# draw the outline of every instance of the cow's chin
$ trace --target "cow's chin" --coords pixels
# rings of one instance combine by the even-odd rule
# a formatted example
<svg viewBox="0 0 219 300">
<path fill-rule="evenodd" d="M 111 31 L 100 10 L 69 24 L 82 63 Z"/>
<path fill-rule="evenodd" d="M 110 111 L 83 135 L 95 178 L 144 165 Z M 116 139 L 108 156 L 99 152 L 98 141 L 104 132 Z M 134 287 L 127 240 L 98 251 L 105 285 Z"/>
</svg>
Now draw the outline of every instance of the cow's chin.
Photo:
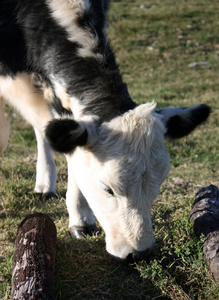
<svg viewBox="0 0 219 300">
<path fill-rule="evenodd" d="M 128 245 L 123 242 L 118 242 L 114 247 L 113 244 L 106 240 L 106 249 L 108 253 L 116 259 L 120 261 L 127 262 L 136 262 L 140 261 L 145 260 L 150 256 L 153 250 L 155 242 L 154 237 L 150 246 L 145 248 L 141 250 L 137 250 Z"/>
</svg>

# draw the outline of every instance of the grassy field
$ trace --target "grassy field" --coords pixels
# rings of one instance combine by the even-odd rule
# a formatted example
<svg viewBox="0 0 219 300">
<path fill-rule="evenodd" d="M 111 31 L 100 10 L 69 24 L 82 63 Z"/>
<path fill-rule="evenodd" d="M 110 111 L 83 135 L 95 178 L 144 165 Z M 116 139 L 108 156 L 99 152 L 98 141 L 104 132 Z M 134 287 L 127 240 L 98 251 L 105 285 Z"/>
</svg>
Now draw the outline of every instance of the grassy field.
<svg viewBox="0 0 219 300">
<path fill-rule="evenodd" d="M 68 234 L 68 217 L 65 205 L 65 197 L 67 177 L 67 166 L 63 156 L 56 155 L 59 182 L 57 186 L 58 198 L 46 201 L 40 200 L 33 192 L 35 180 L 35 164 L 36 144 L 33 130 L 18 114 L 6 105 L 6 110 L 11 129 L 9 145 L 5 153 L 0 158 L 0 299 L 9 300 L 15 237 L 18 225 L 25 216 L 36 211 L 46 213 L 51 216 L 57 226 L 58 236 L 55 281 L 56 299 L 215 299 L 219 299 L 219 292 L 207 270 L 202 258 L 202 249 L 203 239 L 199 242 L 194 235 L 189 217 L 195 194 L 199 188 L 212 184 L 219 185 L 219 103 L 219 4 L 217 0 L 191 0 L 186 1 L 158 0 L 144 2 L 136 0 L 112 1 L 109 13 L 109 34 L 124 80 L 128 84 L 131 97 L 140 104 L 155 99 L 159 107 L 170 106 L 187 106 L 200 103 L 206 103 L 212 107 L 212 112 L 208 121 L 187 137 L 180 140 L 166 141 L 166 145 L 170 153 L 172 166 L 168 177 L 161 188 L 161 194 L 155 202 L 152 210 L 152 214 L 156 244 L 153 254 L 148 261 L 132 264 L 117 262 L 106 253 L 103 231 L 100 236 L 77 241 Z"/>
</svg>

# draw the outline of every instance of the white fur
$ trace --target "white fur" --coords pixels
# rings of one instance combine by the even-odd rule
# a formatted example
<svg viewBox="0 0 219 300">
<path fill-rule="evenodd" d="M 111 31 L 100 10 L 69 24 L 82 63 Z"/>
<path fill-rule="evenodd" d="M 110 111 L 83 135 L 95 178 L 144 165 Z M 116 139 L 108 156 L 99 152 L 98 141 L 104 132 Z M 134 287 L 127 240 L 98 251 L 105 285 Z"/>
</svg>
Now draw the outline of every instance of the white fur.
<svg viewBox="0 0 219 300">
<path fill-rule="evenodd" d="M 152 247 L 154 243 L 153 232 L 151 218 L 151 207 L 153 202 L 158 195 L 160 186 L 164 180 L 169 170 L 169 155 L 164 145 L 164 126 L 155 117 L 153 113 L 154 104 L 146 104 L 140 106 L 134 110 L 129 112 L 124 115 L 104 124 L 100 130 L 96 132 L 97 136 L 95 146 L 81 147 L 76 149 L 73 155 L 69 156 L 68 160 L 72 171 L 72 176 L 79 189 L 86 199 L 103 228 L 106 234 L 107 251 L 117 257 L 124 258 L 135 250 L 142 251 Z M 76 208 L 70 198 L 67 196 L 69 213 L 73 215 Z M 102 187 L 103 183 L 114 190 L 114 196 L 109 195 Z M 69 227 L 76 225 L 71 217 Z M 87 127 L 88 131 L 92 126 Z"/>
<path fill-rule="evenodd" d="M 48 6 L 51 12 L 51 14 L 55 21 L 67 32 L 69 41 L 79 43 L 82 48 L 79 49 L 79 55 L 83 57 L 95 57 L 99 59 L 103 59 L 101 55 L 92 51 L 98 44 L 98 35 L 93 35 L 88 31 L 81 28 L 77 25 L 77 20 L 78 16 L 81 16 L 84 12 L 88 12 L 90 8 L 90 0 L 46 0 Z"/>
<path fill-rule="evenodd" d="M 55 163 L 54 161 L 52 152 L 49 145 L 44 136 L 43 132 L 40 131 L 36 128 L 34 128 L 37 141 L 37 159 L 36 174 L 36 178 L 35 191 L 38 193 L 44 193 L 42 194 L 50 193 L 54 193 L 55 195 L 56 190 L 56 186 L 57 176 Z"/>
<path fill-rule="evenodd" d="M 55 164 L 53 158 L 50 148 L 44 137 L 44 129 L 48 122 L 52 119 L 52 115 L 48 106 L 42 95 L 36 89 L 33 85 L 31 76 L 25 73 L 18 73 L 14 79 L 10 77 L 6 77 L 0 76 L 0 95 L 16 108 L 29 123 L 34 127 L 37 139 L 38 149 L 37 171 L 36 178 L 36 182 L 35 191 L 42 193 L 52 192 L 55 193 L 56 180 L 57 180 Z"/>
<path fill-rule="evenodd" d="M 19 111 L 26 120 L 35 127 L 43 131 L 46 124 L 52 119 L 52 115 L 46 102 L 43 97 L 35 87 L 33 86 L 31 76 L 25 73 L 18 73 L 15 78 L 0 76 L 0 95 Z"/>
<path fill-rule="evenodd" d="M 69 215 L 69 227 L 76 226 L 86 226 L 87 224 L 92 225 L 96 224 L 95 223 L 95 219 L 91 210 L 86 200 L 79 189 L 75 180 L 74 176 L 75 172 L 74 171 L 75 167 L 72 163 L 71 156 L 67 155 L 66 157 L 68 165 L 68 187 L 66 195 L 66 203 Z"/>
</svg>

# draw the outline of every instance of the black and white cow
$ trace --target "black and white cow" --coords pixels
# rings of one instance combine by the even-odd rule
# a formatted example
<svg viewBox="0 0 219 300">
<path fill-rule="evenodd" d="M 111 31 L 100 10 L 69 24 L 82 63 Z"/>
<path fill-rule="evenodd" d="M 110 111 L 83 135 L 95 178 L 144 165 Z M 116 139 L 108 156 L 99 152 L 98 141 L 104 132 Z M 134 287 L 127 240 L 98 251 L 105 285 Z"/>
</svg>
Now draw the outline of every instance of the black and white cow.
<svg viewBox="0 0 219 300">
<path fill-rule="evenodd" d="M 68 162 L 68 187 L 66 199 L 69 216 L 69 229 L 77 237 L 96 231 L 94 213 L 106 233 L 106 249 L 112 255 L 121 259 L 131 258 L 137 260 L 145 258 L 152 250 L 154 243 L 151 216 L 151 205 L 158 195 L 160 186 L 168 174 L 170 162 L 168 153 L 164 144 L 164 134 L 174 138 L 179 138 L 187 134 L 208 117 L 210 110 L 207 105 L 199 105 L 188 108 L 175 108 L 155 109 L 155 103 L 148 103 L 137 106 L 131 99 L 126 86 L 122 79 L 112 51 L 106 36 L 106 13 L 109 0 L 0 0 L 0 151 L 3 152 L 7 146 L 9 127 L 3 112 L 3 98 L 15 107 L 34 128 L 37 140 L 38 154 L 35 191 L 44 194 L 55 194 L 57 177 L 55 164 L 53 158 L 51 148 L 65 154 Z"/>
</svg>

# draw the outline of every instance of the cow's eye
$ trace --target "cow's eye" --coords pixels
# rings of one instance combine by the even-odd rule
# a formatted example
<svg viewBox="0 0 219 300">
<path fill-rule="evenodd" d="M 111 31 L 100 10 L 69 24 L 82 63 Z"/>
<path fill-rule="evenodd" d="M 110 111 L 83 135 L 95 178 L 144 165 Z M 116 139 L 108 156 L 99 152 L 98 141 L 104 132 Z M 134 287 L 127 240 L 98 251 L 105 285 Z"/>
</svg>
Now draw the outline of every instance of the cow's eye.
<svg viewBox="0 0 219 300">
<path fill-rule="evenodd" d="M 114 194 L 113 190 L 109 187 L 107 187 L 106 190 L 106 192 L 113 196 Z"/>
<path fill-rule="evenodd" d="M 101 188 L 109 194 L 113 196 L 114 194 L 113 190 L 108 186 L 102 182 L 100 180 L 100 184 Z"/>
</svg>

